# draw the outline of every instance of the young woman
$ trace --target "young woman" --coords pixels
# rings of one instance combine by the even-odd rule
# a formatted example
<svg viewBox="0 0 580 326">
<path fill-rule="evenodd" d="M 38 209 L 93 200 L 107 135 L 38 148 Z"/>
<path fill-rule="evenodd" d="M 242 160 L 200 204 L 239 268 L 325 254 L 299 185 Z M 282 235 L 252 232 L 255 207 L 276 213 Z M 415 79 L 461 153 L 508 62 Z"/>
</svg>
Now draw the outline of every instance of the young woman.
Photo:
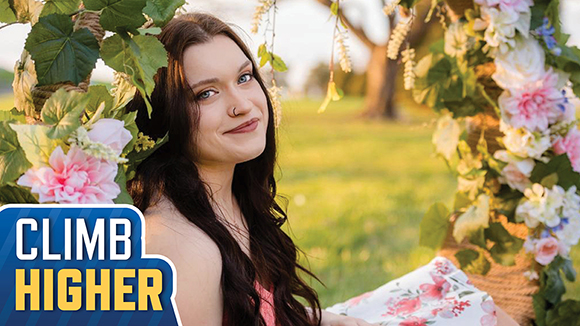
<svg viewBox="0 0 580 326">
<path fill-rule="evenodd" d="M 128 185 L 136 206 L 146 215 L 146 252 L 162 254 L 172 260 L 177 270 L 177 306 L 183 325 L 292 325 L 371 325 L 360 319 L 338 315 L 322 310 L 315 291 L 299 277 L 299 270 L 319 280 L 298 262 L 298 248 L 280 228 L 286 221 L 286 214 L 276 201 L 276 182 L 273 177 L 276 160 L 276 142 L 272 105 L 251 53 L 229 26 L 211 15 L 201 14 L 186 14 L 173 19 L 158 36 L 168 52 L 168 67 L 160 69 L 156 76 L 156 86 L 151 98 L 153 113 L 149 119 L 143 100 L 138 93 L 129 105 L 130 110 L 138 110 L 137 124 L 144 133 L 156 139 L 169 133 L 169 141 L 141 164 L 134 179 Z"/>
</svg>

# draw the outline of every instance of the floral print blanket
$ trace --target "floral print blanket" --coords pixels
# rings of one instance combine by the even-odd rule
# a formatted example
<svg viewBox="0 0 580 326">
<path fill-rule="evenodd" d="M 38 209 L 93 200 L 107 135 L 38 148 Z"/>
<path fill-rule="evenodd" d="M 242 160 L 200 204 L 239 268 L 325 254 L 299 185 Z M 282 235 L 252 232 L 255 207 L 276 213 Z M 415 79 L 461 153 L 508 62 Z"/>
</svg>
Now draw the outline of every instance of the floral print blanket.
<svg viewBox="0 0 580 326">
<path fill-rule="evenodd" d="M 496 314 L 495 305 L 491 296 L 475 287 L 461 270 L 455 267 L 451 261 L 442 257 L 436 257 L 428 264 L 395 280 L 389 282 L 376 289 L 327 308 L 324 310 L 337 314 L 341 314 L 360 318 L 371 323 L 377 323 L 381 325 L 398 326 L 471 325 L 491 326 L 496 325 Z"/>
</svg>

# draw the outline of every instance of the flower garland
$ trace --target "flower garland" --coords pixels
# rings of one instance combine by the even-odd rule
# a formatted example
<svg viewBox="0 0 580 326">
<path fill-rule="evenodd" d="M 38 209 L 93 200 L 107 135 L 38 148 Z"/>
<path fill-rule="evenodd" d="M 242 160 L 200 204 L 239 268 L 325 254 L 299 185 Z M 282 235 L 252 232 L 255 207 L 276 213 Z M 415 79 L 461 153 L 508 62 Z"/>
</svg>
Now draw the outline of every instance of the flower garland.
<svg viewBox="0 0 580 326">
<path fill-rule="evenodd" d="M 580 92 L 580 49 L 566 46 L 567 35 L 561 31 L 558 9 L 560 1 L 540 0 L 474 0 L 472 8 L 456 15 L 460 17 L 449 24 L 442 39 L 431 46 L 431 52 L 417 64 L 415 72 L 416 79 L 413 94 L 416 101 L 429 106 L 441 113 L 433 139 L 436 150 L 459 177 L 454 211 L 431 209 L 424 217 L 421 243 L 437 248 L 441 246 L 444 233 L 433 236 L 432 231 L 435 224 L 454 215 L 453 235 L 458 242 L 466 238 L 480 250 L 489 252 L 496 263 L 513 266 L 513 257 L 523 248 L 534 262 L 524 276 L 531 280 L 539 279 L 540 291 L 534 296 L 537 325 L 543 325 L 571 318 L 560 307 L 580 307 L 580 301 L 560 301 L 565 291 L 562 275 L 574 282 L 575 274 L 569 255 L 571 247 L 577 245 L 580 239 L 580 132 L 575 108 L 571 102 Z M 468 145 L 464 130 L 475 115 L 487 119 L 497 118 L 502 137 L 485 137 L 493 132 L 484 126 L 477 144 Z M 524 223 L 529 230 L 526 239 L 520 239 L 510 234 L 498 223 L 498 215 L 505 215 L 511 223 Z M 489 262 L 477 253 L 460 260 L 462 267 L 484 274 L 489 270 Z M 400 5 L 410 9 L 417 1 L 400 1 Z M 487 248 L 486 241 L 499 243 L 495 251 Z M 493 67 L 487 76 L 480 71 Z M 508 235 L 498 241 L 499 233 Z M 492 142 L 497 142 L 497 148 L 491 149 Z"/>
</svg>

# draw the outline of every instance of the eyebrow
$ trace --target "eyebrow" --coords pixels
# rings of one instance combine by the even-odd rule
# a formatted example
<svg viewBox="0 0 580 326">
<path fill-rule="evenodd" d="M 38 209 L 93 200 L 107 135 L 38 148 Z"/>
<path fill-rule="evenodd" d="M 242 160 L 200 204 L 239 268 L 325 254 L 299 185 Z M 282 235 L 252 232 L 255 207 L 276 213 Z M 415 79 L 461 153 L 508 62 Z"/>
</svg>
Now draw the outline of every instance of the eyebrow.
<svg viewBox="0 0 580 326">
<path fill-rule="evenodd" d="M 217 78 L 209 78 L 211 79 L 206 79 L 191 85 L 191 89 L 194 89 L 198 87 L 206 84 L 215 83 L 219 81 L 219 79 Z M 251 61 L 249 59 L 242 64 L 238 70 L 238 74 L 240 72 L 246 67 L 251 64 Z"/>
</svg>

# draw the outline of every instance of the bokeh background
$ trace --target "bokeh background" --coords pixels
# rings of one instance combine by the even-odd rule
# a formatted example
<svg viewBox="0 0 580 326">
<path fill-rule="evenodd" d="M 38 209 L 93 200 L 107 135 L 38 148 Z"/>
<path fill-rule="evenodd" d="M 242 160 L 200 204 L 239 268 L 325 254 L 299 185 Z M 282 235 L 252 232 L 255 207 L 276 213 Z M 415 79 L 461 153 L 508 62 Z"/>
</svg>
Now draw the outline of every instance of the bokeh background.
<svg viewBox="0 0 580 326">
<path fill-rule="evenodd" d="M 279 152 L 277 175 L 279 194 L 287 198 L 288 223 L 283 227 L 304 253 L 301 259 L 326 285 L 310 280 L 325 307 L 373 289 L 430 261 L 436 254 L 433 250 L 418 246 L 419 224 L 423 215 L 432 203 L 441 201 L 451 208 L 457 181 L 443 161 L 434 156 L 431 136 L 435 128 L 436 114 L 429 109 L 415 104 L 408 91 L 403 91 L 401 71 L 397 71 L 388 86 L 395 91 L 388 109 L 369 115 L 369 103 L 365 96 L 371 51 L 358 37 L 351 33 L 347 41 L 353 64 L 353 72 L 346 74 L 336 70 L 336 82 L 347 94 L 341 101 L 331 103 L 323 114 L 316 113 L 326 90 L 331 49 L 333 25 L 328 7 L 315 0 L 279 0 L 276 22 L 275 52 L 283 58 L 289 67 L 287 72 L 275 74 L 278 84 L 283 86 L 282 122 L 279 128 Z M 250 33 L 252 17 L 257 0 L 190 0 L 185 8 L 189 11 L 203 11 L 211 13 L 233 24 L 255 53 L 269 32 L 262 29 L 255 35 Z M 0 110 L 10 110 L 13 106 L 12 91 L 13 67 L 23 48 L 29 26 L 14 25 L 0 30 Z M 379 0 L 344 0 L 345 16 L 376 46 L 384 46 L 388 39 L 390 23 L 382 12 L 383 2 Z M 560 0 L 564 30 L 572 35 L 569 43 L 580 46 L 580 26 L 576 17 L 580 16 L 580 0 Z M 421 58 L 429 44 L 443 34 L 439 24 L 431 24 L 416 43 L 417 57 Z M 112 71 L 99 61 L 91 82 L 109 84 L 112 80 Z M 580 299 L 580 282 L 567 283 L 567 297 Z M 580 249 L 577 245 L 571 252 L 576 268 L 580 268 Z M 269 69 L 263 72 L 269 80 Z"/>
</svg>

